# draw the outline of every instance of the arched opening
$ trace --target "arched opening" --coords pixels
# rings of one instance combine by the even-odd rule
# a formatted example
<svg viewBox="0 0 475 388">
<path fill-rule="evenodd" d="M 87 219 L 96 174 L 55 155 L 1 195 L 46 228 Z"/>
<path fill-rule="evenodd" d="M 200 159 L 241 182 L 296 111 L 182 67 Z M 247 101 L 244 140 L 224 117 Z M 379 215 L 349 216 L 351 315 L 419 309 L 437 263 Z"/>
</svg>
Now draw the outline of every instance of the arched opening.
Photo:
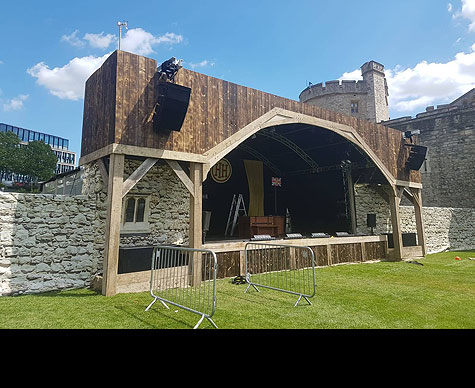
<svg viewBox="0 0 475 388">
<path fill-rule="evenodd" d="M 261 229 L 273 233 L 273 237 L 284 237 L 288 233 L 299 233 L 304 236 L 309 236 L 313 233 L 323 233 L 334 235 L 338 232 L 355 233 L 355 225 L 353 183 L 388 184 L 388 180 L 369 155 L 356 144 L 335 131 L 314 125 L 303 123 L 290 123 L 266 127 L 255 132 L 231 151 L 224 157 L 229 165 L 219 164 L 212 169 L 203 184 L 203 211 L 211 213 L 206 234 L 206 241 L 216 241 L 230 239 L 249 239 L 253 233 L 236 225 L 233 234 L 229 233 L 228 224 L 234 220 L 231 205 L 234 195 L 242 194 L 246 210 L 249 216 L 274 217 L 279 228 Z M 252 206 L 257 201 L 260 205 Z"/>
</svg>

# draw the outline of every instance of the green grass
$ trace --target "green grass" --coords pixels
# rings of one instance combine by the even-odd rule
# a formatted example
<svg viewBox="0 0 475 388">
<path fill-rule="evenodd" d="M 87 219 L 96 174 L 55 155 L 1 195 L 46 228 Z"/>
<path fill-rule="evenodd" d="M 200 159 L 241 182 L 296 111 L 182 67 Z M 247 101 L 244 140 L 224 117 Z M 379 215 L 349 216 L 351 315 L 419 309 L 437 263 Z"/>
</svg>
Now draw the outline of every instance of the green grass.
<svg viewBox="0 0 475 388">
<path fill-rule="evenodd" d="M 295 308 L 296 296 L 262 288 L 260 293 L 251 288 L 246 294 L 246 285 L 233 285 L 230 279 L 217 280 L 217 307 L 213 320 L 220 329 L 475 329 L 475 261 L 467 259 L 475 256 L 475 251 L 463 252 L 447 252 L 428 256 L 424 259 L 418 260 L 423 266 L 403 262 L 395 263 L 384 262 L 337 266 L 317 269 L 317 292 L 310 306 L 304 300 Z M 35 295 L 26 295 L 11 297 L 0 297 L 0 329 L 191 329 L 198 321 L 200 316 L 172 306 L 167 310 L 157 301 L 149 312 L 144 311 L 152 299 L 148 292 L 136 294 L 121 294 L 111 297 L 105 297 L 90 290 L 83 289 Z M 208 329 L 213 327 L 205 319 L 199 329 Z M 462 257 L 462 261 L 455 261 L 456 256 Z"/>
</svg>

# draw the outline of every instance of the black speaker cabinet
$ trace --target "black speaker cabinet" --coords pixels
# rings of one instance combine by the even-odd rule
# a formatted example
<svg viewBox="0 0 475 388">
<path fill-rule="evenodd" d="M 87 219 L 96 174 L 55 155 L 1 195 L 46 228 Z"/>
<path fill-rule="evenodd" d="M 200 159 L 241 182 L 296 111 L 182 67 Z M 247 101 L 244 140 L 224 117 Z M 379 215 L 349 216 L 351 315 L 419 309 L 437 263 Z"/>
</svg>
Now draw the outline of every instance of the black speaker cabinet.
<svg viewBox="0 0 475 388">
<path fill-rule="evenodd" d="M 376 228 L 376 214 L 367 214 L 367 227 L 374 228 Z"/>
<path fill-rule="evenodd" d="M 407 146 L 411 147 L 410 148 L 410 154 L 408 159 L 406 163 L 406 167 L 410 170 L 419 171 L 423 164 L 426 158 L 427 154 L 427 147 L 416 145 L 411 145 L 413 144 Z"/>
<path fill-rule="evenodd" d="M 168 82 L 159 81 L 157 87 L 157 102 L 153 119 L 153 126 L 155 131 L 165 130 L 172 131 L 180 131 L 184 121 L 187 111 L 191 92 L 190 88 Z"/>
</svg>

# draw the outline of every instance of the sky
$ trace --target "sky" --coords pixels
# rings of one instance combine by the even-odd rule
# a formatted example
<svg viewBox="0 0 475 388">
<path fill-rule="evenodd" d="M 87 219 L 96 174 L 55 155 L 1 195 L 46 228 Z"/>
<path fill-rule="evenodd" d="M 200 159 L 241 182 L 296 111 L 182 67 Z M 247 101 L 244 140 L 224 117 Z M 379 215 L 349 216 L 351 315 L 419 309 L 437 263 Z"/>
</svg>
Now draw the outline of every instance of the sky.
<svg viewBox="0 0 475 388">
<path fill-rule="evenodd" d="M 169 2 L 147 0 L 137 1 L 108 0 L 56 1 L 1 0 L 0 37 L 0 122 L 68 138 L 71 149 L 80 155 L 85 81 L 118 46 L 118 21 L 127 21 L 128 30 L 123 29 L 121 44 L 123 50 L 156 59 L 159 64 L 173 56 L 183 60 L 184 67 L 218 78 L 295 100 L 309 84 L 341 79 L 361 79 L 360 66 L 373 59 L 385 66 L 389 90 L 390 118 L 417 115 L 428 106 L 448 103 L 475 87 L 475 0 L 373 0 L 365 1 L 335 0 L 300 0 L 296 2 L 285 0 L 242 0 L 238 1 L 212 0 Z"/>
</svg>

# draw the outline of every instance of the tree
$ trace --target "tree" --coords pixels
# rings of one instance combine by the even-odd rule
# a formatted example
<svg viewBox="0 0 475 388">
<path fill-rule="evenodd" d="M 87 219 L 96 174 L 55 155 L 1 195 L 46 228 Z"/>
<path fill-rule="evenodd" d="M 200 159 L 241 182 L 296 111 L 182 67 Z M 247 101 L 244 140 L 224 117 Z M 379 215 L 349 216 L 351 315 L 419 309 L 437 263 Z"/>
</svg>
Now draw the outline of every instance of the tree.
<svg viewBox="0 0 475 388">
<path fill-rule="evenodd" d="M 9 132 L 0 132 L 0 181 L 2 180 L 5 174 L 16 173 L 20 167 L 21 158 L 20 155 L 21 150 L 20 147 L 20 140 L 17 135 L 12 132 L 8 131 Z"/>
<path fill-rule="evenodd" d="M 47 180 L 54 175 L 57 163 L 57 157 L 49 145 L 48 145 L 42 141 L 32 141 L 20 148 L 20 153 L 21 165 L 18 173 L 30 176 L 32 178 L 32 182 L 43 181 Z"/>
</svg>

